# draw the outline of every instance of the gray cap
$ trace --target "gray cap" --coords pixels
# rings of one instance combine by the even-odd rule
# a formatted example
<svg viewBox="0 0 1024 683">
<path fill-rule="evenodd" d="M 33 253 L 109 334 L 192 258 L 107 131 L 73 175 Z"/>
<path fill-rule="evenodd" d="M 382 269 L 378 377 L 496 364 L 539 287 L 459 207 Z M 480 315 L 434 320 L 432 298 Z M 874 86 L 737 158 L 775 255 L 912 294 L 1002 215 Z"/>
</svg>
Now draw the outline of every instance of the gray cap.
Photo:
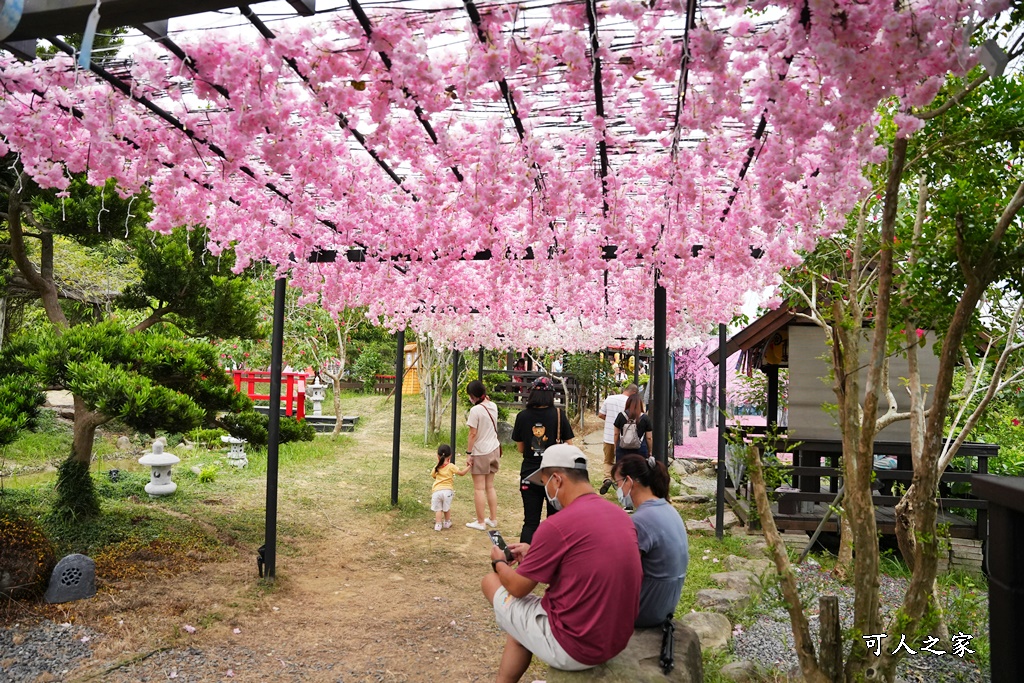
<svg viewBox="0 0 1024 683">
<path fill-rule="evenodd" d="M 540 467 L 521 481 L 541 485 L 540 472 L 546 468 L 558 468 L 587 470 L 587 463 L 585 454 L 576 446 L 568 444 L 557 444 L 549 447 L 543 452 Z"/>
</svg>

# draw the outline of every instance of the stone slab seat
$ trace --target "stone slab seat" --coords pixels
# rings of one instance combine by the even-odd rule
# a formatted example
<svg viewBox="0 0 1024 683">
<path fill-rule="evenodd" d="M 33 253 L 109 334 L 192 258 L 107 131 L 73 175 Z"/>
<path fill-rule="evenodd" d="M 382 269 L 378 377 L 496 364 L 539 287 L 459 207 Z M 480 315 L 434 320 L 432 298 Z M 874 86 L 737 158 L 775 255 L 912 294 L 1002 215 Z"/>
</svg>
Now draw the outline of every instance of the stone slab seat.
<svg viewBox="0 0 1024 683">
<path fill-rule="evenodd" d="M 674 636 L 674 669 L 667 675 L 663 674 L 659 665 L 662 637 L 662 628 L 637 629 L 623 652 L 604 664 L 584 671 L 572 672 L 550 669 L 546 679 L 547 683 L 581 683 L 585 681 L 602 681 L 609 683 L 703 683 L 702 657 L 699 639 L 695 631 L 676 620 Z"/>
</svg>

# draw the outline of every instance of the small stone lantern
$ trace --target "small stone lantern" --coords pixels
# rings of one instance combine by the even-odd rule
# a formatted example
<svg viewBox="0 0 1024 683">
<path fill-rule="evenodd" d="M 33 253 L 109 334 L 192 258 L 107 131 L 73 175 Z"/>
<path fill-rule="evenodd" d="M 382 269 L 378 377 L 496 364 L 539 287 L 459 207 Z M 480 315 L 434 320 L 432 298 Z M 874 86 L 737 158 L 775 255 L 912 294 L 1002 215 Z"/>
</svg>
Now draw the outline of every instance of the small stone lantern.
<svg viewBox="0 0 1024 683">
<path fill-rule="evenodd" d="M 151 480 L 145 487 L 145 491 L 152 497 L 169 495 L 175 492 L 178 485 L 171 480 L 171 470 L 173 465 L 180 462 L 179 458 L 168 452 L 164 452 L 164 443 L 159 440 L 152 443 L 152 452 L 145 455 L 138 460 L 139 464 L 151 467 Z"/>
<path fill-rule="evenodd" d="M 230 450 L 227 455 L 228 461 L 232 466 L 240 468 L 247 466 L 248 462 L 246 454 L 244 451 L 244 444 L 248 442 L 244 439 L 240 439 L 229 435 L 221 436 L 222 442 L 230 445 Z"/>
<path fill-rule="evenodd" d="M 326 397 L 326 384 L 322 384 L 318 375 L 312 383 L 307 386 L 307 395 L 313 403 L 313 411 L 312 415 L 318 417 L 322 416 L 322 403 Z"/>
</svg>

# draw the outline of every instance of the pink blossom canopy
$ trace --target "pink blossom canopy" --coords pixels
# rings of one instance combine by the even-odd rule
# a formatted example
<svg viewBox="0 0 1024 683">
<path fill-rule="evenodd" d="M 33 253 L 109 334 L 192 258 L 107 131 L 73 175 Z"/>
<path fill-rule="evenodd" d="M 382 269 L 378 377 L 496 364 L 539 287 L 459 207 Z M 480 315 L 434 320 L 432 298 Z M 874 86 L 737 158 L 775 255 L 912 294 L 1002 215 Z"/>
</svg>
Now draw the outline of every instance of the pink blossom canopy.
<svg viewBox="0 0 1024 683">
<path fill-rule="evenodd" d="M 874 144 L 878 105 L 887 98 L 900 103 L 902 127 L 914 129 L 910 106 L 926 105 L 945 76 L 975 63 L 963 30 L 968 21 L 1007 4 L 964 0 L 793 0 L 774 3 L 732 1 L 699 11 L 684 60 L 685 7 L 674 1 L 617 0 L 572 4 L 522 2 L 477 6 L 447 1 L 414 10 L 375 5 L 362 20 L 351 9 L 273 26 L 274 37 L 226 37 L 203 31 L 173 36 L 189 58 L 186 64 L 155 42 L 135 48 L 115 70 L 130 89 L 131 98 L 61 56 L 32 62 L 0 61 L 0 150 L 17 152 L 26 171 L 42 186 L 64 189 L 71 173 L 85 173 L 97 185 L 112 177 L 125 195 L 148 187 L 156 207 L 149 227 L 162 232 L 181 225 L 209 227 L 213 253 L 234 248 L 239 269 L 264 258 L 288 273 L 292 283 L 330 310 L 361 304 L 396 328 L 407 326 L 459 346 L 593 348 L 616 336 L 650 335 L 654 278 L 668 289 L 670 345 L 692 339 L 710 323 L 730 320 L 747 292 L 775 284 L 779 269 L 799 263 L 798 252 L 838 228 L 867 185 L 861 170 L 885 156 Z M 334 263 L 310 263 L 307 257 L 319 248 L 339 251 Z M 349 249 L 361 249 L 362 263 L 344 259 Z M 597 11 L 593 34 L 587 9 Z M 471 260 L 489 250 L 490 260 Z"/>
</svg>

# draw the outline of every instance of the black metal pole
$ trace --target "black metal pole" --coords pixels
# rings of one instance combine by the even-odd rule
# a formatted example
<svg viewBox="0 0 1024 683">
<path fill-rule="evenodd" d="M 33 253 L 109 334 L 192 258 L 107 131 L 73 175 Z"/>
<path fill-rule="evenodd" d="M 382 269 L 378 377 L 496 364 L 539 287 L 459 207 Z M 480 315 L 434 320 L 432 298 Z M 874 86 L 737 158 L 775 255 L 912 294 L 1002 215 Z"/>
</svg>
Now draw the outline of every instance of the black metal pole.
<svg viewBox="0 0 1024 683">
<path fill-rule="evenodd" d="M 725 465 L 725 456 L 726 444 L 725 437 L 726 421 L 725 417 L 726 405 L 726 378 L 727 354 L 726 325 L 722 322 L 719 326 L 719 377 L 718 406 L 719 410 L 718 433 L 716 515 L 715 529 L 717 538 L 722 539 L 724 531 L 724 496 L 726 472 Z"/>
<path fill-rule="evenodd" d="M 669 451 L 669 447 L 674 445 L 672 434 L 673 415 L 672 404 L 673 380 L 671 359 L 670 356 L 671 352 L 666 348 L 664 354 L 664 363 L 662 367 L 665 378 L 665 387 L 664 391 L 665 405 L 665 418 L 663 427 L 665 436 L 666 450 L 666 458 Z M 672 454 L 674 460 L 674 449 Z"/>
<path fill-rule="evenodd" d="M 458 392 L 460 353 L 456 348 L 452 355 L 452 399 L 451 410 L 450 443 L 452 450 L 452 462 L 455 463 L 457 451 L 456 445 L 457 419 Z"/>
<path fill-rule="evenodd" d="M 276 538 L 278 491 L 278 469 L 279 461 L 281 377 L 283 361 L 283 334 L 286 291 L 286 279 L 280 276 L 275 282 L 273 310 L 269 404 L 266 501 L 265 536 L 263 555 L 265 570 L 265 578 L 269 581 L 274 581 L 276 574 Z"/>
<path fill-rule="evenodd" d="M 640 347 L 640 338 L 639 335 L 635 341 L 634 354 L 634 364 L 633 383 L 639 386 L 639 379 Z"/>
<path fill-rule="evenodd" d="M 651 375 L 653 383 L 653 442 L 654 458 L 667 465 L 667 405 L 668 389 L 667 385 L 668 375 L 665 361 L 667 357 L 667 329 L 666 306 L 667 295 L 664 286 L 656 283 L 654 295 L 654 349 L 652 361 Z"/>
<path fill-rule="evenodd" d="M 398 502 L 398 489 L 401 423 L 402 393 L 404 370 L 404 359 L 405 334 L 404 329 L 396 333 L 397 354 L 396 359 L 395 400 L 393 435 L 392 475 L 391 488 L 391 505 L 395 506 Z"/>
<path fill-rule="evenodd" d="M 484 378 L 485 349 L 481 346 L 478 353 L 478 374 L 477 378 L 482 382 Z"/>
</svg>

